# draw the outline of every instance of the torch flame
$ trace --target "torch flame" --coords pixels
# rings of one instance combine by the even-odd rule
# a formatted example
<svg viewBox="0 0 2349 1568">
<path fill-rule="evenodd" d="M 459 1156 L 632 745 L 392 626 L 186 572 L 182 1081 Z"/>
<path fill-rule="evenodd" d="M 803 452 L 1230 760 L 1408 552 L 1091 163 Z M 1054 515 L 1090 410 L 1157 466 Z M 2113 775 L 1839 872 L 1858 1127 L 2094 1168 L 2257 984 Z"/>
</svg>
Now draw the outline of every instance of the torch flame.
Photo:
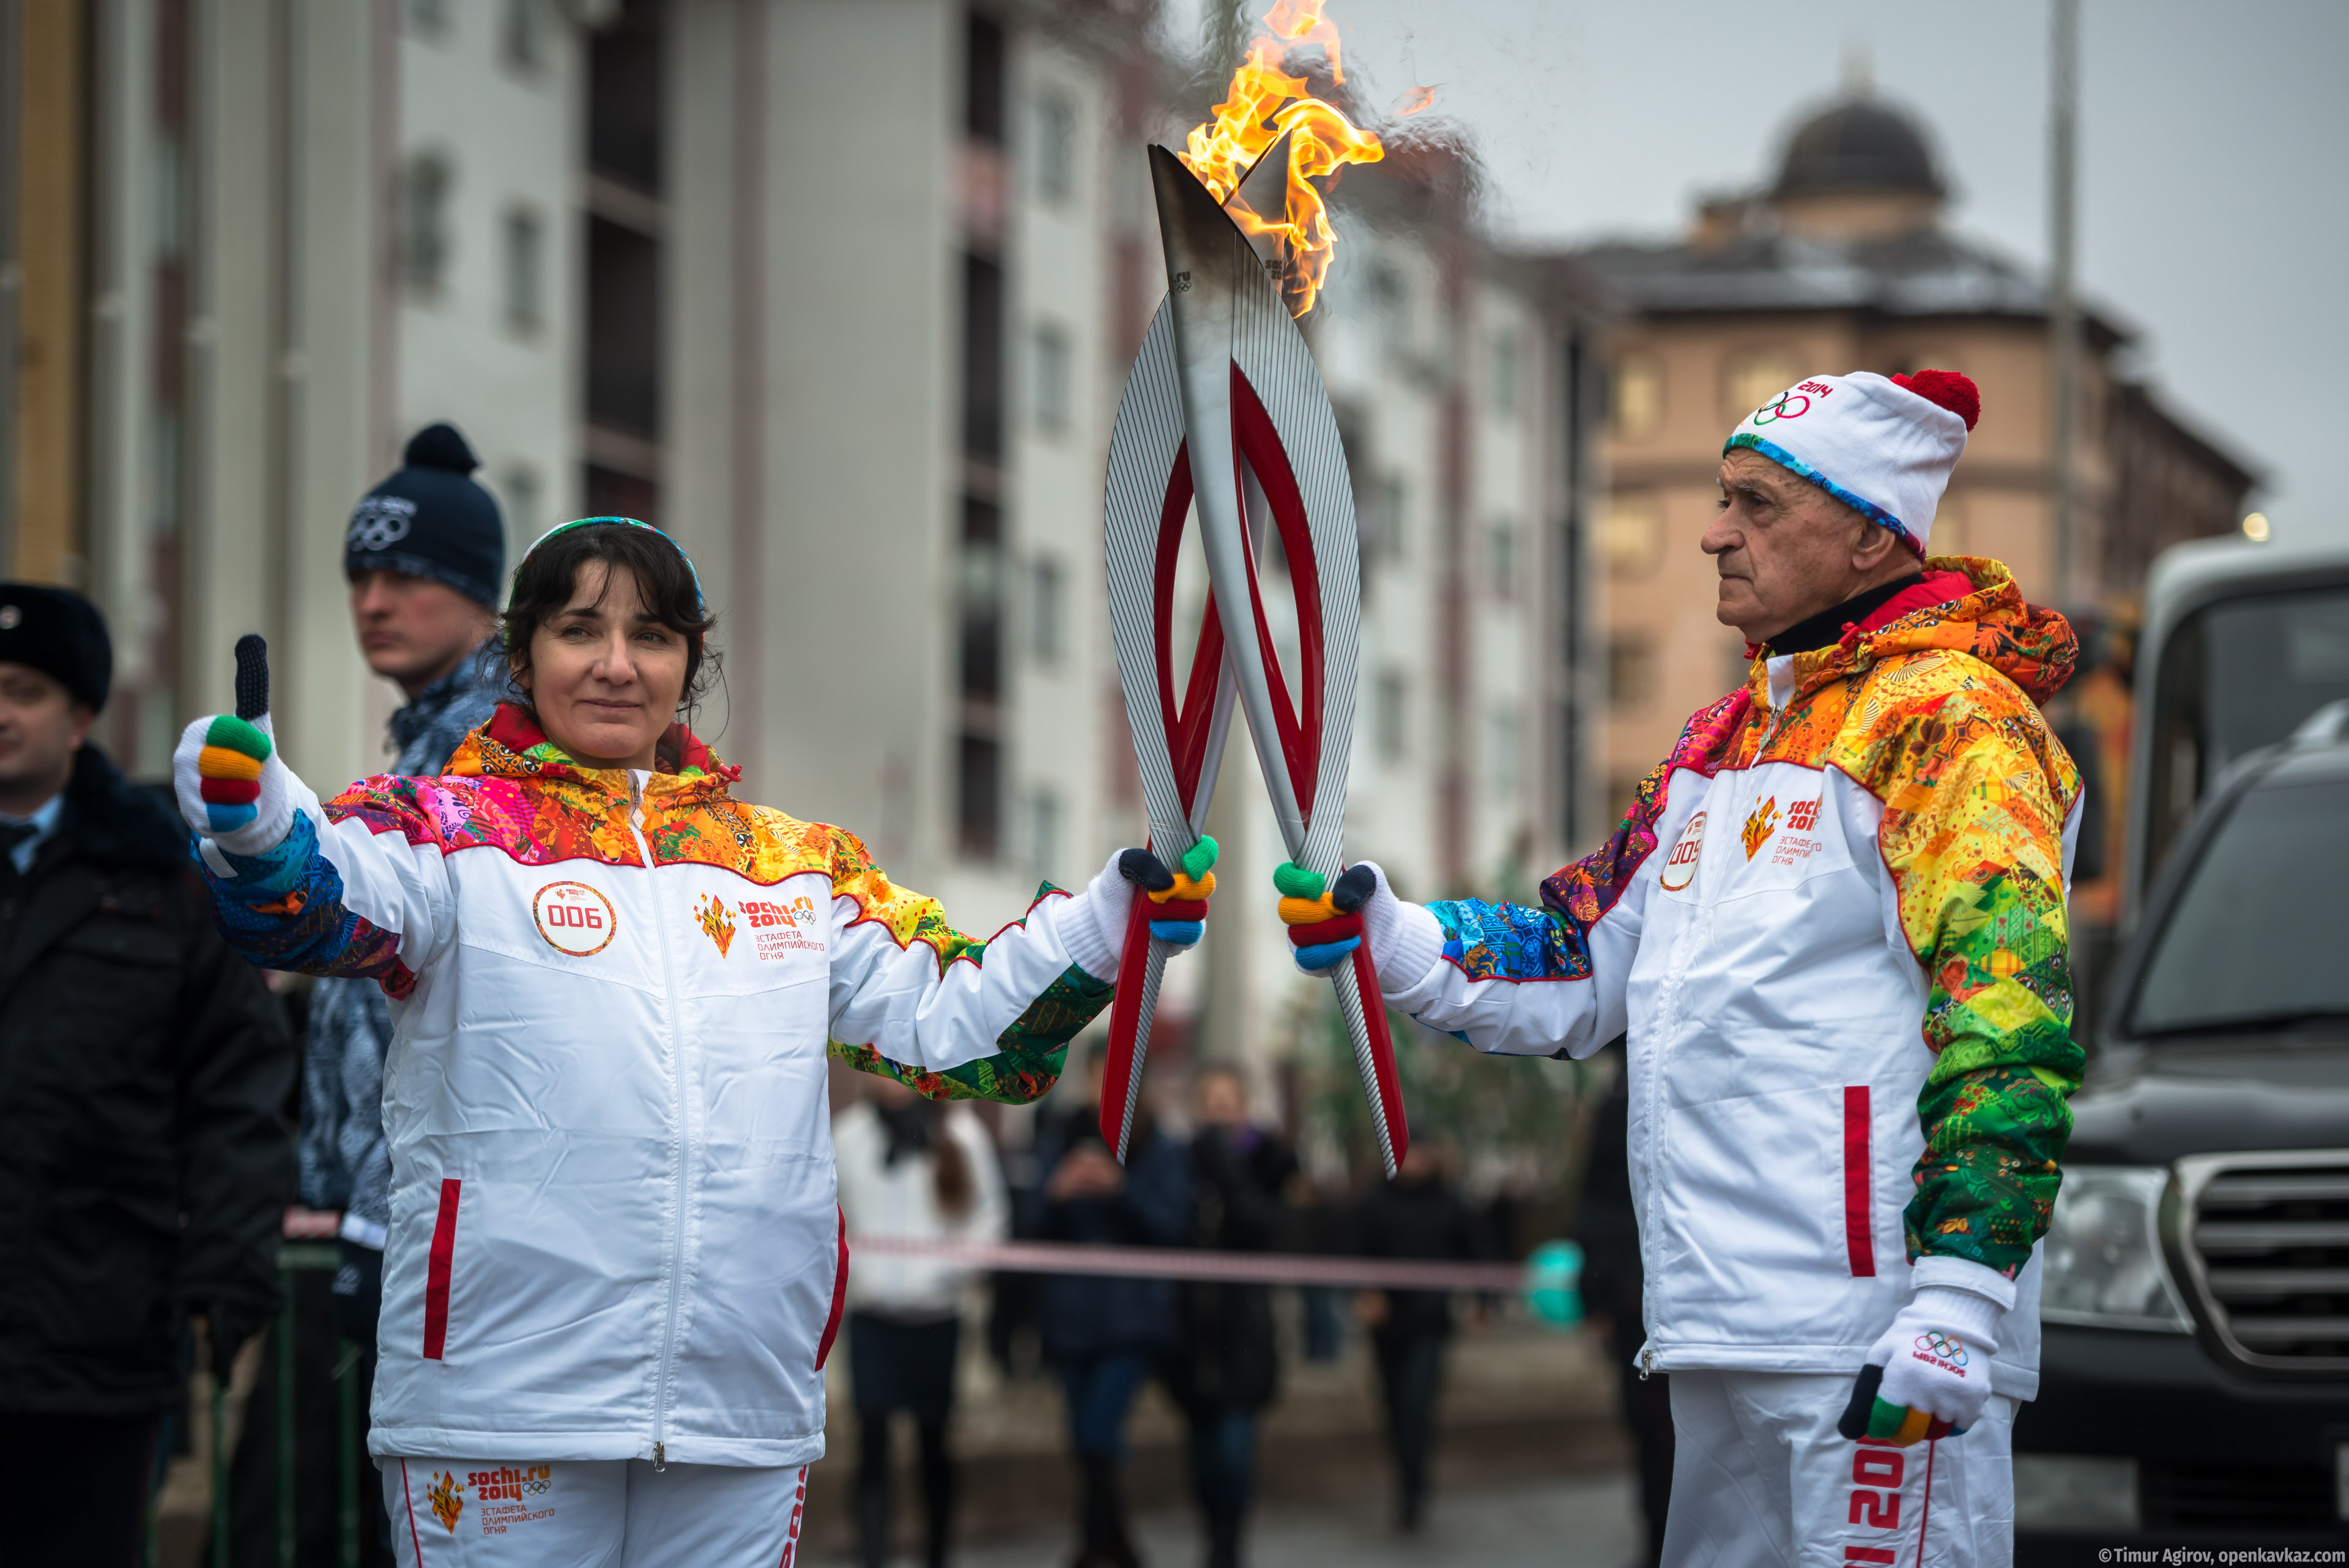
<svg viewBox="0 0 2349 1568">
<path fill-rule="evenodd" d="M 1349 164 L 1375 162 L 1385 155 L 1378 136 L 1355 125 L 1337 106 L 1312 95 L 1310 82 L 1284 69 L 1288 50 L 1299 44 L 1318 43 L 1324 48 L 1333 83 L 1344 83 L 1337 30 L 1320 13 L 1327 0 L 1276 0 L 1210 120 L 1190 130 L 1182 161 L 1220 202 L 1228 202 L 1254 164 L 1286 134 L 1290 135 L 1284 213 L 1262 214 L 1237 204 L 1226 208 L 1240 227 L 1261 244 L 1275 244 L 1285 260 L 1281 285 L 1294 317 L 1312 309 L 1337 243 L 1321 192 L 1310 182 Z"/>
</svg>

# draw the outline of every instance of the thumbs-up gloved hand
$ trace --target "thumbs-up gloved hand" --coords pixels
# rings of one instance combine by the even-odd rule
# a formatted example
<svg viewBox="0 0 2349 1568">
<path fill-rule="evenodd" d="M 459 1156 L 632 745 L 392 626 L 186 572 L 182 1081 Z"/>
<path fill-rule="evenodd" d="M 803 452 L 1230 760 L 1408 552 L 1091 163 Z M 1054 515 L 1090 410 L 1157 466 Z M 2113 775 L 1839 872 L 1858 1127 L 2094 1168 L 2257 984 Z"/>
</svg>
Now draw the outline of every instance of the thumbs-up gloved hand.
<svg viewBox="0 0 2349 1568">
<path fill-rule="evenodd" d="M 265 641 L 250 633 L 237 644 L 237 713 L 202 718 L 186 726 L 173 756 L 174 790 L 182 815 L 198 836 L 213 840 L 227 853 L 247 857 L 262 856 L 280 845 L 291 826 L 295 781 L 275 752 L 268 707 L 268 678 Z"/>
</svg>

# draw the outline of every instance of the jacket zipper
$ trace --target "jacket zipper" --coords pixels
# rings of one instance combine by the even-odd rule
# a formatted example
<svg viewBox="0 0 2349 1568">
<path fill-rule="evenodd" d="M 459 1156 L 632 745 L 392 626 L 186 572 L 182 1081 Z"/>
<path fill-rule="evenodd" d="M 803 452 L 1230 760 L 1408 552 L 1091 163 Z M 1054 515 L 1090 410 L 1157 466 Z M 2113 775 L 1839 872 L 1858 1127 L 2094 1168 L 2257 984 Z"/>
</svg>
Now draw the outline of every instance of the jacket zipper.
<svg viewBox="0 0 2349 1568">
<path fill-rule="evenodd" d="M 644 830 L 643 784 L 631 771 L 630 824 L 647 875 L 664 977 L 665 1026 L 670 1051 L 677 1146 L 673 1167 L 673 1217 L 668 1298 L 656 1390 L 653 1463 L 657 1470 L 666 1469 L 665 1438 L 678 1318 L 681 1307 L 686 1198 L 687 1122 L 681 1048 L 676 1027 L 677 1005 L 675 979 L 665 924 L 659 918 L 657 885 L 651 878 L 656 867 Z"/>
<path fill-rule="evenodd" d="M 1662 1111 L 1662 1087 L 1669 1052 L 1678 1030 L 1681 1001 L 1686 971 L 1698 943 L 1709 930 L 1714 888 L 1703 880 L 1701 865 L 1698 876 L 1702 891 L 1667 971 L 1648 1094 L 1651 1168 L 1640 1231 L 1643 1272 L 1651 1286 L 1643 1293 L 1643 1326 L 1647 1339 L 1640 1355 L 1640 1379 L 1645 1380 L 1652 1371 L 1656 1324 L 1661 1316 L 1658 1282 L 1663 1276 L 1647 1252 L 1657 1233 L 1655 1210 L 1661 1189 L 1661 1172 L 1667 1158 L 1665 1120 Z M 1784 718 L 1784 710 L 1774 707 L 1771 719 L 1754 752 L 1758 756 Z M 1719 772 L 1709 782 L 1704 810 L 1714 811 L 1713 795 L 1723 787 Z M 1733 800 L 1723 820 L 1735 821 L 1737 802 Z M 1735 775 L 1742 780 L 1749 775 L 1750 768 L 1740 768 Z M 1706 844 L 1714 842 L 1718 835 L 1707 833 Z"/>
</svg>

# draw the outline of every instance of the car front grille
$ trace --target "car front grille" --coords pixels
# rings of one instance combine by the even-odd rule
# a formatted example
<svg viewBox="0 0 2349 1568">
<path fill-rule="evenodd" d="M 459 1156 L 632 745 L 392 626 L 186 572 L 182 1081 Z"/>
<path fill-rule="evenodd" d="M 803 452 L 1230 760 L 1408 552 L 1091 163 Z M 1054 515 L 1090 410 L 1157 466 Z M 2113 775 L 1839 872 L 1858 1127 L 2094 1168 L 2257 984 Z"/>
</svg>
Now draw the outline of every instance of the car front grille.
<svg viewBox="0 0 2349 1568">
<path fill-rule="evenodd" d="M 2178 1206 L 2172 1233 L 2203 1316 L 2228 1353 L 2249 1366 L 2329 1375 L 2349 1371 L 2349 1151 L 2323 1150 L 2189 1157 L 2177 1164 Z"/>
</svg>

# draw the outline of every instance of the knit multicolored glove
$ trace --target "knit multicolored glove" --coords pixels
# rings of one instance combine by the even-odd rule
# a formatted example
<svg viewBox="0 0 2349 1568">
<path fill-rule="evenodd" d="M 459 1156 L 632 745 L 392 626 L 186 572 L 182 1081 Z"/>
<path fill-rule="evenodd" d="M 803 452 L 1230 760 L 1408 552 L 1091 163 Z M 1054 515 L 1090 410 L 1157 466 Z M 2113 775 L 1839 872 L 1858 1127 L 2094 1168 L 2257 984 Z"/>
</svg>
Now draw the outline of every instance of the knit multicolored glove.
<svg viewBox="0 0 2349 1568">
<path fill-rule="evenodd" d="M 1899 1446 L 1961 1435 L 1980 1418 L 1991 1392 L 1991 1361 L 1997 1348 L 1995 1332 L 2003 1309 L 1980 1294 L 1950 1285 L 1921 1286 L 1869 1352 L 1837 1429 L 1848 1439 L 1871 1438 Z"/>
<path fill-rule="evenodd" d="M 1196 944 L 1203 937 L 1209 899 L 1216 884 L 1212 869 L 1218 856 L 1218 846 L 1213 837 L 1200 836 L 1172 870 L 1147 848 L 1127 848 L 1117 858 L 1120 874 L 1143 891 L 1156 907 L 1149 921 L 1152 937 L 1183 950 Z"/>
<path fill-rule="evenodd" d="M 291 825 L 294 805 L 293 776 L 276 753 L 270 714 L 265 641 L 249 633 L 237 643 L 236 712 L 200 719 L 187 725 L 173 755 L 174 794 L 184 818 L 198 836 L 213 841 L 228 853 L 249 857 L 264 855 L 283 841 Z"/>
<path fill-rule="evenodd" d="M 1364 909 L 1384 888 L 1376 867 L 1361 862 L 1344 871 L 1331 886 L 1322 875 L 1285 861 L 1275 870 L 1275 886 L 1282 895 L 1278 907 L 1279 919 L 1287 925 L 1299 968 L 1309 973 L 1321 974 L 1347 959 L 1364 940 Z"/>
</svg>

